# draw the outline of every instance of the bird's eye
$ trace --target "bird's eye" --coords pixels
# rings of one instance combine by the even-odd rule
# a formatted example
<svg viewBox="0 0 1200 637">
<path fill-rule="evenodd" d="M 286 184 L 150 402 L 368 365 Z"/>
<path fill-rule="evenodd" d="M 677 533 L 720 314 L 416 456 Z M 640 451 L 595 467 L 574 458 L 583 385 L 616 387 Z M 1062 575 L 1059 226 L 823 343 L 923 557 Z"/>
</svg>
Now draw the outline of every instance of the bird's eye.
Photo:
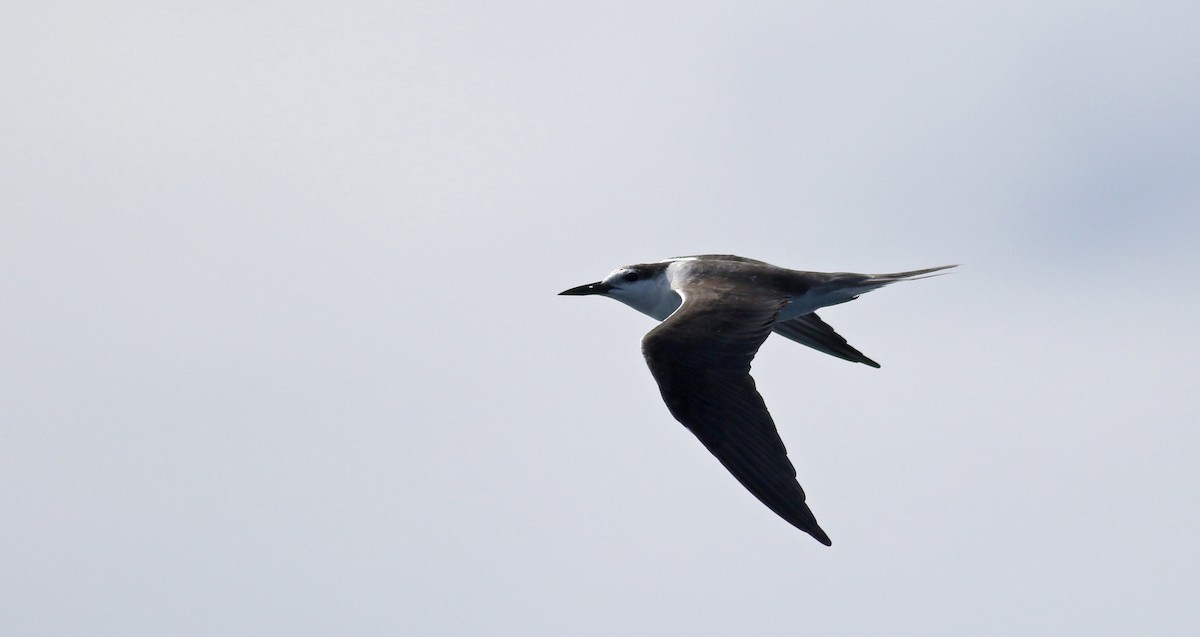
<svg viewBox="0 0 1200 637">
<path fill-rule="evenodd" d="M 629 282 L 635 282 L 639 280 L 639 274 L 635 271 L 625 272 L 622 277 L 624 281 Z"/>
</svg>

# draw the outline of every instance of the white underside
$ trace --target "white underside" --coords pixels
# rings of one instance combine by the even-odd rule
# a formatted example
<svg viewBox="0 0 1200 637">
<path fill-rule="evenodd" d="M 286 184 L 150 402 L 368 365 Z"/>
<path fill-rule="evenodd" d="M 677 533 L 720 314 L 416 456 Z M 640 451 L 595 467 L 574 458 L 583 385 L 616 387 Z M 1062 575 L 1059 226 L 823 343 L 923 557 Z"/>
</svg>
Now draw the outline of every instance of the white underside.
<svg viewBox="0 0 1200 637">
<path fill-rule="evenodd" d="M 825 293 L 810 292 L 799 297 L 792 297 L 789 302 L 780 313 L 777 322 L 787 321 L 813 312 L 821 308 L 847 302 L 856 298 L 861 294 L 882 286 L 874 286 L 851 289 L 843 289 Z"/>
</svg>

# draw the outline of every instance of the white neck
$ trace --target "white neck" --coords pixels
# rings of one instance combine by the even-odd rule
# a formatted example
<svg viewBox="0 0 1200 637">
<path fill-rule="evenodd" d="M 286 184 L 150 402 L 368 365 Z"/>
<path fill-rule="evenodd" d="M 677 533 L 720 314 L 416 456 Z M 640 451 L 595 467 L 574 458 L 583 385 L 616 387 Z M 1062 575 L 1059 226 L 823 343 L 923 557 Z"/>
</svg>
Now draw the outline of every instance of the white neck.
<svg viewBox="0 0 1200 637">
<path fill-rule="evenodd" d="M 611 293 L 611 297 L 646 315 L 661 321 L 671 315 L 681 305 L 681 297 L 671 288 L 667 275 L 660 275 L 625 286 Z"/>
</svg>

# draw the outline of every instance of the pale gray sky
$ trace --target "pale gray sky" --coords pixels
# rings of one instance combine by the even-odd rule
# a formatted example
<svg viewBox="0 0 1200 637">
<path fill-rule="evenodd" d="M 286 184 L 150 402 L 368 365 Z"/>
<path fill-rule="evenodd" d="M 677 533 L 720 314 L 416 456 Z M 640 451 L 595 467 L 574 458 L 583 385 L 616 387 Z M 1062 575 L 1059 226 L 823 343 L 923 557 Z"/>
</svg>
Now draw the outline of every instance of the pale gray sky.
<svg viewBox="0 0 1200 637">
<path fill-rule="evenodd" d="M 1200 632 L 1198 407 L 1200 190 L 1200 10 L 1193 2 L 1035 2 L 986 3 L 413 3 L 15 3 L 0 24 L 0 510 L 0 633 L 7 635 L 718 635 L 770 633 L 829 635 L 1191 635 Z M 954 275 L 889 288 L 822 314 L 883 369 L 848 364 L 781 340 L 768 340 L 753 369 L 832 548 L 788 526 L 748 495 L 666 411 L 638 350 L 651 321 L 611 301 L 554 296 L 624 264 L 716 250 L 801 269 L 887 271 L 963 262 Z"/>
</svg>

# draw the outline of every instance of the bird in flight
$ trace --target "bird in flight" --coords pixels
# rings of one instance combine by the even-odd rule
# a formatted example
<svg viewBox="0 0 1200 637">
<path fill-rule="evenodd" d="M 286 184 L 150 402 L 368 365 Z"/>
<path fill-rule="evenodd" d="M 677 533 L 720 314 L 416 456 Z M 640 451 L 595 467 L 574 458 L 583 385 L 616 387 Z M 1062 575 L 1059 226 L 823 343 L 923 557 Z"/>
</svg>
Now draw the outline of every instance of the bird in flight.
<svg viewBox="0 0 1200 637">
<path fill-rule="evenodd" d="M 562 291 L 560 295 L 598 295 L 610 297 L 662 322 L 642 338 L 642 352 L 670 413 L 694 434 L 745 488 L 783 519 L 828 546 L 832 542 L 817 523 L 772 418 L 750 375 L 751 361 L 771 332 L 838 358 L 879 368 L 879 364 L 855 349 L 815 313 L 818 308 L 852 301 L 862 294 L 896 282 L 924 278 L 955 265 L 888 274 L 824 273 L 785 269 L 755 260 L 729 255 L 699 255 L 620 267 L 603 280 Z"/>
</svg>

